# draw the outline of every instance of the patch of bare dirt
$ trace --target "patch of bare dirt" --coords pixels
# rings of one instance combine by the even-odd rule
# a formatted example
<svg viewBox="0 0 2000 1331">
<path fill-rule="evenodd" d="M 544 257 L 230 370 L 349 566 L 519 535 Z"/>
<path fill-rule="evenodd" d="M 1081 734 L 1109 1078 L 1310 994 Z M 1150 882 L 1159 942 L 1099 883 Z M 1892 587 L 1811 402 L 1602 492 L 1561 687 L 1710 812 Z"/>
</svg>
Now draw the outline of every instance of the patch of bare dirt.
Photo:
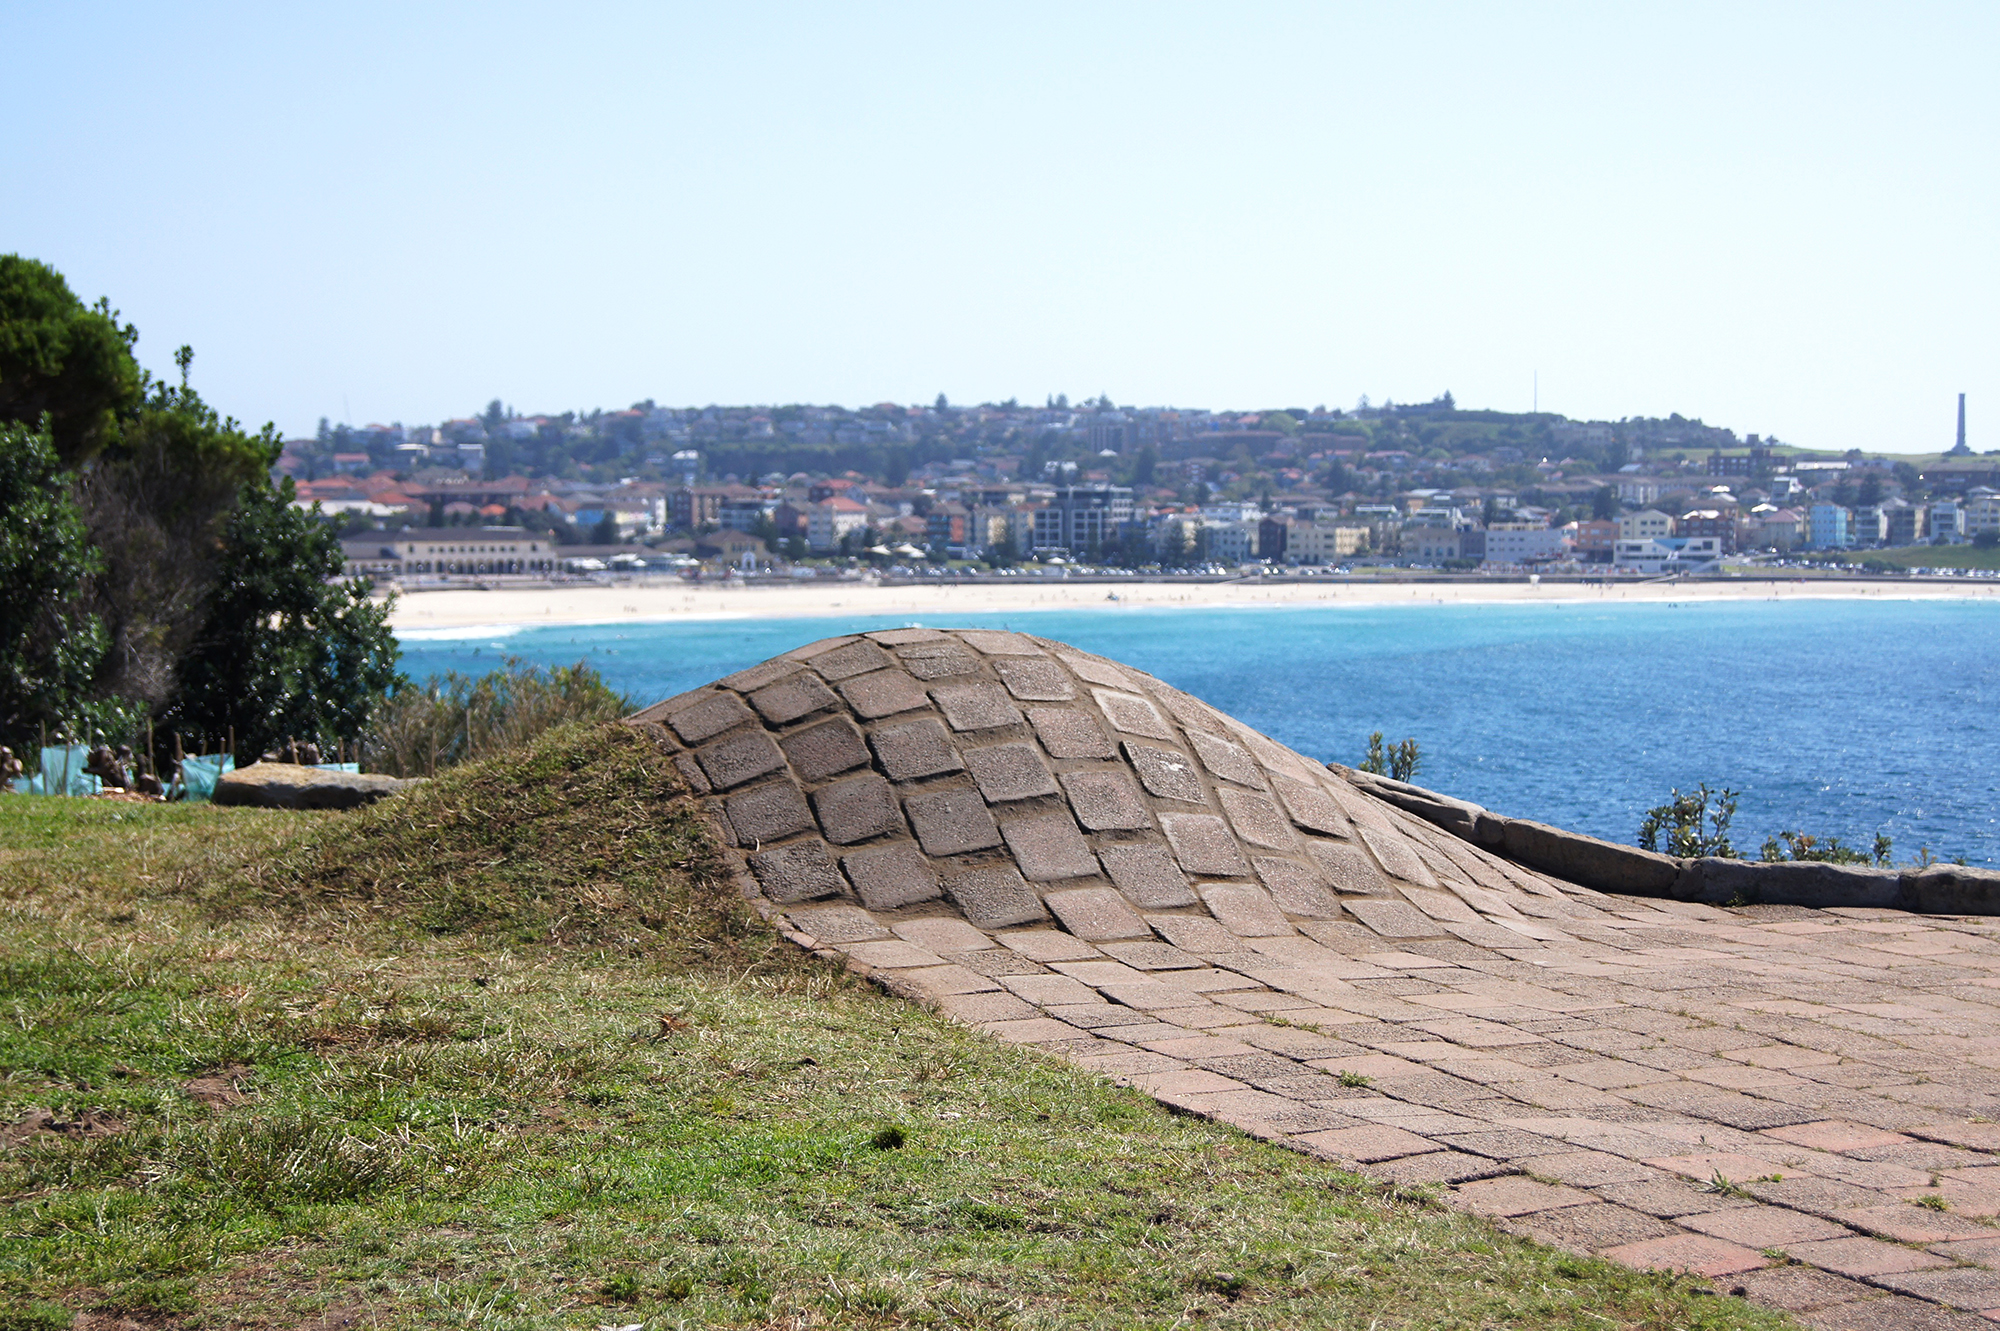
<svg viewBox="0 0 2000 1331">
<path fill-rule="evenodd" d="M 191 1099 L 214 1108 L 222 1108 L 236 1105 L 250 1098 L 247 1082 L 252 1070 L 241 1064 L 231 1064 L 210 1071 L 186 1083 L 182 1089 Z"/>
<path fill-rule="evenodd" d="M 61 1117 L 46 1109 L 37 1108 L 16 1122 L 0 1127 L 0 1145 L 10 1149 L 21 1146 L 42 1133 L 80 1138 L 109 1136 L 123 1130 L 123 1121 L 101 1111 L 89 1110 L 70 1118 Z"/>
</svg>

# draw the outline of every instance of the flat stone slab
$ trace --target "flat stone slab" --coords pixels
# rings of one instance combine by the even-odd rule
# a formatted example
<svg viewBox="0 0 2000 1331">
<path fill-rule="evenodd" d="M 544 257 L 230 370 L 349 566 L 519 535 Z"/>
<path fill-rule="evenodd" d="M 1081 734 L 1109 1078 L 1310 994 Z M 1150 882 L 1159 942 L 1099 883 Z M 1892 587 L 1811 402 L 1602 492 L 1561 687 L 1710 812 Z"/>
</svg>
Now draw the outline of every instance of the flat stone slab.
<svg viewBox="0 0 2000 1331">
<path fill-rule="evenodd" d="M 365 806 L 417 783 L 417 778 L 405 779 L 376 773 L 348 773 L 294 764 L 261 762 L 224 774 L 217 783 L 212 802 L 221 805 L 294 809 L 343 809 Z"/>
<path fill-rule="evenodd" d="M 1723 905 L 1677 898 L 1661 884 L 1724 884 L 1747 900 L 1755 866 L 1698 866 L 1608 845 L 1577 847 L 1562 830 L 1498 819 L 1473 805 L 1313 762 L 1140 672 L 1029 634 L 898 629 L 812 645 L 631 718 L 673 755 L 763 908 L 892 990 L 995 1034 L 1138 1086 L 1166 1103 L 1442 1197 L 1529 1236 L 1643 1268 L 1687 1271 L 1830 1325 L 1949 1325 L 2000 1309 L 2000 915 L 1913 914 L 1871 904 L 1893 880 L 1902 900 L 1983 909 L 1993 875 L 1962 869 L 1848 881 L 1794 873 L 1771 891 L 1796 897 L 1824 878 L 1832 905 Z M 1562 868 L 1631 882 L 1620 896 L 1560 876 Z"/>
</svg>

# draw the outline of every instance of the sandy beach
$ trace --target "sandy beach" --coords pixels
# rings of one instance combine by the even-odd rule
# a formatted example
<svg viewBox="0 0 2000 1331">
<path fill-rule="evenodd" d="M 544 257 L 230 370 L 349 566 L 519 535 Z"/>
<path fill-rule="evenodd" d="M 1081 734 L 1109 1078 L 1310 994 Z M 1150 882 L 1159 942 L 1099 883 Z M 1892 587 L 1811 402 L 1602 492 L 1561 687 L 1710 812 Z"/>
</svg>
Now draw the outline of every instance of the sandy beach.
<svg viewBox="0 0 2000 1331">
<path fill-rule="evenodd" d="M 1570 582 L 1418 583 L 1402 582 L 1071 582 L 1049 578 L 1025 578 L 1010 583 L 878 585 L 864 581 L 771 585 L 691 584 L 675 578 L 601 585 L 479 589 L 407 590 L 398 598 L 391 621 L 398 631 L 448 630 L 479 626 L 542 625 L 858 615 L 917 616 L 946 621 L 958 615 L 1096 608 L 1112 614 L 1126 609 L 1203 607 L 1656 602 L 1705 600 L 1884 599 L 2000 599 L 2000 580 L 1847 579 L 1799 581 L 1743 580 L 1602 585 Z"/>
</svg>

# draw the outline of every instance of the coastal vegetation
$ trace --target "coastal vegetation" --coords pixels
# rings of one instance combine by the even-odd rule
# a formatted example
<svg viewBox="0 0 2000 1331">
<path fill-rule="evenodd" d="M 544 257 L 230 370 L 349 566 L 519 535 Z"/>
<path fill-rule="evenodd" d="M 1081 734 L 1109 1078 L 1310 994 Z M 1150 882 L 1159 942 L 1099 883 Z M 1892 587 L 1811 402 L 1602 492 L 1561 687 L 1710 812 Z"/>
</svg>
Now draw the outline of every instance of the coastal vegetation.
<svg viewBox="0 0 2000 1331">
<path fill-rule="evenodd" d="M 1689 1279 L 1639 1273 L 1515 1239 L 1476 1218 L 1163 1108 L 1138 1092 L 935 1018 L 794 950 L 745 907 L 663 756 L 625 727 L 577 724 L 459 768 L 365 812 L 338 815 L 62 800 L 0 800 L 0 1000 L 9 1242 L 0 1261 L 0 1325 L 57 1329 L 89 1312 L 93 1326 L 708 1326 L 1367 1327 L 1760 1328 L 1787 1322 Z"/>
<path fill-rule="evenodd" d="M 336 581 L 344 563 L 336 532 L 315 513 L 295 507 L 292 481 L 270 477 L 281 448 L 274 426 L 252 434 L 208 405 L 189 384 L 192 349 L 178 349 L 179 386 L 155 381 L 133 357 L 139 332 L 104 301 L 85 307 L 54 269 L 14 254 L 0 257 L 0 597 L 0 743 L 30 753 L 45 736 L 139 744 L 152 732 L 157 763 L 176 734 L 217 747 L 226 735 L 252 756 L 290 737 L 346 743 L 359 740 L 381 698 L 398 682 L 387 606 L 370 603 L 364 583 Z"/>
</svg>

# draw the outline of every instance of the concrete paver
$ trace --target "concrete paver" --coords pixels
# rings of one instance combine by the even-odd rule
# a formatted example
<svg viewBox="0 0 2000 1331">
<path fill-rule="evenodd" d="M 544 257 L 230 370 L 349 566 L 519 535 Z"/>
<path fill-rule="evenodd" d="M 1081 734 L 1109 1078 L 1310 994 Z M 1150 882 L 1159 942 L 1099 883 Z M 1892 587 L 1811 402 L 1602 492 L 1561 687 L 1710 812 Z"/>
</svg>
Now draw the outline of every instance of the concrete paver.
<svg viewBox="0 0 2000 1331">
<path fill-rule="evenodd" d="M 1826 1328 L 1973 1326 L 2000 1301 L 2000 923 L 1998 919 L 1837 907 L 1713 906 L 1594 892 L 1532 872 L 1397 808 L 1136 671 L 1019 633 L 896 630 L 807 647 L 642 715 L 707 808 L 766 908 L 891 988 L 991 1033 L 1129 1082 L 1169 1103 L 1402 1184 L 1421 1185 L 1534 1236 L 1638 1267 L 1685 1270 Z"/>
</svg>

